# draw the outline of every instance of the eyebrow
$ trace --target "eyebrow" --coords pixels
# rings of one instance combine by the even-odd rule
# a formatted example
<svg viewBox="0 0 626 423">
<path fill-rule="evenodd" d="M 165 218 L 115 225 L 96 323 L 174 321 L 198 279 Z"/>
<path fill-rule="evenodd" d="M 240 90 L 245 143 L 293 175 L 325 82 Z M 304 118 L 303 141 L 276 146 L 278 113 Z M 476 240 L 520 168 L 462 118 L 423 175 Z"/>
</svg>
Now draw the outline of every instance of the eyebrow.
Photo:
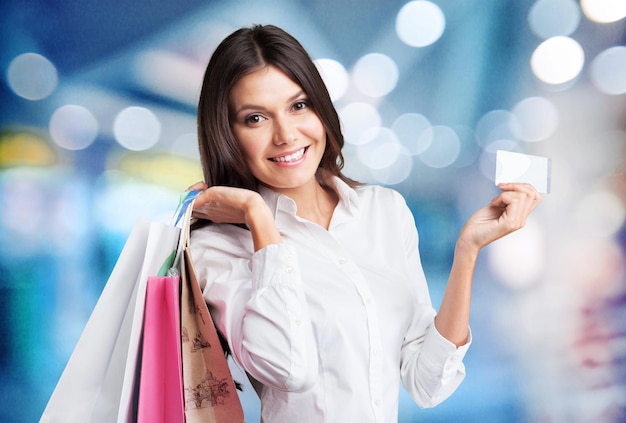
<svg viewBox="0 0 626 423">
<path fill-rule="evenodd" d="M 265 107 L 259 105 L 249 104 L 245 104 L 235 111 L 235 115 L 237 115 L 243 111 L 248 110 L 265 110 Z M 300 97 L 306 94 L 303 90 L 301 90 L 292 96 L 287 99 L 286 103 L 290 103 L 294 101 Z"/>
</svg>

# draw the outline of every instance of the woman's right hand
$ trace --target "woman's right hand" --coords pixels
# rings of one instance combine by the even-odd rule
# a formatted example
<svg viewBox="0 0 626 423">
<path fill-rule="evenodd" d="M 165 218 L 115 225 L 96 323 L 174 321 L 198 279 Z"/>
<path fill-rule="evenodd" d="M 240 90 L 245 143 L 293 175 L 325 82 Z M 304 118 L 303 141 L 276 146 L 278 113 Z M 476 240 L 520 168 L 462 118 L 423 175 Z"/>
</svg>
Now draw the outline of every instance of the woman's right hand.
<svg viewBox="0 0 626 423">
<path fill-rule="evenodd" d="M 210 220 L 215 223 L 245 224 L 251 230 L 256 251 L 269 244 L 281 243 L 282 239 L 275 224 L 273 216 L 269 207 L 258 192 L 242 188 L 219 186 L 208 187 L 201 181 L 188 188 L 192 190 L 201 190 L 194 203 L 192 216 Z"/>
</svg>

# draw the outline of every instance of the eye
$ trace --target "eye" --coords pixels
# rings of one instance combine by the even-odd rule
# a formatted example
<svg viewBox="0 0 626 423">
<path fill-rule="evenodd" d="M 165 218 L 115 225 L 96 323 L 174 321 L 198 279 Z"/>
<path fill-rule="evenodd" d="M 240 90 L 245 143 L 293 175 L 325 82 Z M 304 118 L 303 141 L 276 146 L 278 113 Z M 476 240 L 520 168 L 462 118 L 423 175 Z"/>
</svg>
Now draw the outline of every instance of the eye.
<svg viewBox="0 0 626 423">
<path fill-rule="evenodd" d="M 262 115 L 258 114 L 253 114 L 245 117 L 244 121 L 247 125 L 248 124 L 252 125 L 260 123 L 265 119 Z"/>
<path fill-rule="evenodd" d="M 298 111 L 303 110 L 309 107 L 309 103 L 308 100 L 299 100 L 295 102 L 293 106 L 294 110 Z"/>
</svg>

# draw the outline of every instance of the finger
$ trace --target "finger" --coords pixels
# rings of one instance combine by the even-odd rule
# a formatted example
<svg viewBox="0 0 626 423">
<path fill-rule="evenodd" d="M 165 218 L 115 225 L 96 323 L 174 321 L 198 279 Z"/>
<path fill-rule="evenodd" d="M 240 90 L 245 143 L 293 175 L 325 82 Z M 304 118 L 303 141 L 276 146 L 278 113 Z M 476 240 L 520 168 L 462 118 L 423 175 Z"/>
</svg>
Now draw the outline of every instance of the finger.
<svg viewBox="0 0 626 423">
<path fill-rule="evenodd" d="M 501 183 L 497 185 L 504 191 L 523 192 L 529 194 L 534 199 L 540 201 L 541 199 L 541 194 L 537 191 L 533 185 L 526 183 Z"/>
<path fill-rule="evenodd" d="M 538 191 L 531 185 L 526 183 L 503 183 L 498 185 L 504 192 L 493 200 L 492 199 L 492 204 L 501 204 L 504 200 L 504 207 L 511 201 L 515 201 L 517 198 L 527 199 L 533 202 L 535 207 L 540 202 L 542 198 Z M 503 196 L 502 194 L 508 194 Z M 510 201 L 505 200 L 510 199 Z"/>
<path fill-rule="evenodd" d="M 207 189 L 208 187 L 209 186 L 205 183 L 201 181 L 200 181 L 198 182 L 197 182 L 187 188 L 187 191 L 198 190 L 202 191 Z"/>
</svg>

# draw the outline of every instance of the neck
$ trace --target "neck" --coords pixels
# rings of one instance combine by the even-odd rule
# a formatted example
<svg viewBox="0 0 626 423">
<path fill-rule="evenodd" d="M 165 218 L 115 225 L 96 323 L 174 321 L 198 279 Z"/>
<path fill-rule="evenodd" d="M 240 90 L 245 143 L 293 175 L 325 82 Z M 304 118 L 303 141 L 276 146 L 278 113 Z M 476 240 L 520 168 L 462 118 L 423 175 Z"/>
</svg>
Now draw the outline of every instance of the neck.
<svg viewBox="0 0 626 423">
<path fill-rule="evenodd" d="M 314 178 L 310 183 L 295 190 L 291 190 L 280 192 L 294 200 L 297 206 L 297 215 L 302 218 L 318 224 L 324 228 L 328 229 L 334 210 L 338 202 L 337 194 L 331 189 L 323 186 Z"/>
</svg>

